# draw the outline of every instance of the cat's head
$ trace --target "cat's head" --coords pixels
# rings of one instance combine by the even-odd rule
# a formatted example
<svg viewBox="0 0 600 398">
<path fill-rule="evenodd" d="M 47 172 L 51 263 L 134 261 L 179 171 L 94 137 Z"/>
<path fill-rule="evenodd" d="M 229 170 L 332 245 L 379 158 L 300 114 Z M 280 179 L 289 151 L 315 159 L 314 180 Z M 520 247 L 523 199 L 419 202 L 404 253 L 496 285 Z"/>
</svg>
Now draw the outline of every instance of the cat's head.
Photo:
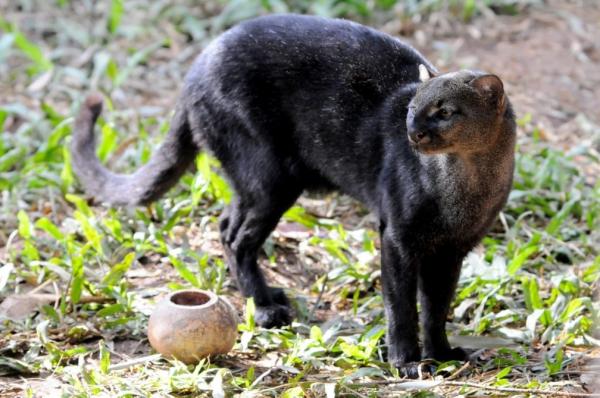
<svg viewBox="0 0 600 398">
<path fill-rule="evenodd" d="M 466 70 L 430 77 L 426 67 L 420 66 L 420 75 L 422 81 L 409 105 L 406 123 L 409 140 L 412 146 L 420 152 L 426 154 L 471 152 L 483 149 L 495 142 L 497 135 L 502 133 L 502 125 L 508 103 L 501 80 L 495 75 L 477 71 Z"/>
</svg>

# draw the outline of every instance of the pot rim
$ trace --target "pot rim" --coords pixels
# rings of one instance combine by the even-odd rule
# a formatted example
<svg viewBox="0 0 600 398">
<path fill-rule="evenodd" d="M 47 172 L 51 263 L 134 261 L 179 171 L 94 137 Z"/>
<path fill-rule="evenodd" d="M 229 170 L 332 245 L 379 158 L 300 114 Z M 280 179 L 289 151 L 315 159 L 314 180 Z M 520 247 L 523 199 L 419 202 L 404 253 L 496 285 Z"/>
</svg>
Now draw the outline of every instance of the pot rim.
<svg viewBox="0 0 600 398">
<path fill-rule="evenodd" d="M 179 309 L 195 310 L 212 306 L 217 302 L 219 298 L 216 294 L 212 292 L 207 290 L 195 289 L 183 289 L 170 293 L 166 298 L 168 304 L 175 307 Z M 176 295 L 183 293 L 200 293 L 208 296 L 209 300 L 202 304 L 196 305 L 192 305 L 178 304 L 172 301 L 172 298 Z"/>
</svg>

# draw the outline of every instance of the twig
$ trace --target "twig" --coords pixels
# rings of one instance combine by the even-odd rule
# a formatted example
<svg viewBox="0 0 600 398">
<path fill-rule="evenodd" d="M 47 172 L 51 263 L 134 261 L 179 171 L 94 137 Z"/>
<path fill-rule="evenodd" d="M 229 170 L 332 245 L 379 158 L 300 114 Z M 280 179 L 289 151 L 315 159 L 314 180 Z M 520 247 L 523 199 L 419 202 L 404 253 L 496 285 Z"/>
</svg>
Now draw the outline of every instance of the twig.
<svg viewBox="0 0 600 398">
<path fill-rule="evenodd" d="M 557 396 L 568 397 L 593 397 L 600 398 L 600 393 L 578 393 L 564 392 L 540 389 L 513 388 L 509 387 L 497 387 L 478 384 L 477 383 L 465 382 L 445 381 L 440 385 L 446 385 L 453 386 L 477 388 L 486 390 L 510 393 L 519 393 L 536 394 Z"/>
<path fill-rule="evenodd" d="M 299 383 L 282 383 L 284 384 L 280 384 L 266 388 L 261 390 L 262 393 L 270 391 L 277 391 L 277 390 L 293 386 Z"/>
<path fill-rule="evenodd" d="M 255 387 L 258 383 L 273 371 L 277 368 L 273 367 L 271 367 L 260 375 L 254 380 L 250 387 L 250 389 Z"/>
<path fill-rule="evenodd" d="M 35 287 L 26 294 L 35 294 L 40 291 L 44 289 L 45 287 L 54 282 L 52 279 L 49 279 L 47 280 Z"/>
<path fill-rule="evenodd" d="M 39 293 L 33 293 L 29 292 L 21 295 L 20 296 L 45 302 L 59 302 L 63 296 L 59 294 Z M 98 296 L 82 296 L 76 304 L 81 304 L 96 303 L 101 304 L 115 301 L 115 299 L 110 297 Z"/>
<path fill-rule="evenodd" d="M 130 137 L 124 141 L 120 144 L 109 158 L 107 163 L 110 165 L 111 164 L 115 163 L 124 153 L 130 146 L 138 141 L 138 137 Z"/>
<path fill-rule="evenodd" d="M 462 366 L 448 377 L 445 380 L 449 381 L 454 379 L 458 377 L 463 371 L 470 367 L 471 363 L 468 361 L 466 361 Z"/>
<path fill-rule="evenodd" d="M 329 275 L 325 274 L 325 279 L 324 279 L 316 301 L 312 307 L 310 313 L 309 311 L 308 319 L 311 320 L 313 319 L 314 313 L 316 310 L 321 300 L 328 281 L 328 276 Z"/>
<path fill-rule="evenodd" d="M 512 393 L 533 394 L 546 395 L 556 397 L 585 398 L 600 398 L 600 393 L 588 393 L 564 392 L 551 390 L 503 387 L 497 387 L 469 382 L 450 381 L 446 380 L 442 380 L 428 388 L 420 388 L 421 390 L 433 388 L 452 386 L 459 387 L 466 387 L 503 393 Z M 406 384 L 411 384 L 415 381 L 407 380 L 379 380 L 371 382 L 357 383 L 340 384 L 340 387 L 344 387 L 352 390 L 356 392 L 353 388 L 385 386 L 390 386 Z M 262 390 L 263 392 L 277 390 L 295 385 L 295 383 L 285 383 Z M 305 380 L 304 383 L 321 382 L 320 380 Z"/>
<path fill-rule="evenodd" d="M 114 365 L 109 366 L 109 371 L 119 370 L 129 368 L 129 367 L 154 361 L 162 358 L 161 354 L 155 354 L 151 355 L 138 358 L 128 361 L 121 362 Z"/>
<path fill-rule="evenodd" d="M 585 370 L 593 370 L 600 371 L 600 366 L 596 365 L 589 365 L 583 364 L 583 368 L 585 368 Z M 597 359 L 599 358 L 589 357 L 584 356 L 583 358 L 586 359 Z"/>
<path fill-rule="evenodd" d="M 353 388 L 346 386 L 348 385 L 341 385 L 342 388 L 348 391 L 355 396 L 357 396 L 363 398 L 367 398 L 369 397 L 365 395 L 360 393 L 356 390 L 352 389 Z"/>
<path fill-rule="evenodd" d="M 79 298 L 78 304 L 98 303 L 99 304 L 108 303 L 116 301 L 116 299 L 111 297 L 97 296 L 83 296 Z"/>
<path fill-rule="evenodd" d="M 554 373 L 556 375 L 575 375 L 575 376 L 579 375 L 588 374 L 599 374 L 598 370 L 594 370 L 582 369 L 583 370 L 575 371 L 562 371 Z"/>
<path fill-rule="evenodd" d="M 476 388 L 484 390 L 494 391 L 508 393 L 516 393 L 535 394 L 565 397 L 594 398 L 600 398 L 600 393 L 580 393 L 564 392 L 540 389 L 515 388 L 507 387 L 497 387 L 469 382 L 465 382 L 440 380 L 440 383 L 431 387 L 438 387 L 451 386 Z M 371 382 L 347 384 L 348 386 L 355 387 L 372 387 L 386 385 L 400 385 L 410 383 L 412 381 L 402 380 L 395 381 L 391 380 L 381 380 Z"/>
</svg>

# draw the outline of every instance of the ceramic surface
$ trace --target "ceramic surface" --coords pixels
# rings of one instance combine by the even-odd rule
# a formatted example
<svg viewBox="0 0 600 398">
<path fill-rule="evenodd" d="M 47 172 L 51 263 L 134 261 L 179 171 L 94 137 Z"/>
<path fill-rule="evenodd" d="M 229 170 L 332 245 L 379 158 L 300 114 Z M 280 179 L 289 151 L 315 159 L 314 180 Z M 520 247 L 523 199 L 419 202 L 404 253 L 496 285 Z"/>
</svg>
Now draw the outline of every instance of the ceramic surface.
<svg viewBox="0 0 600 398">
<path fill-rule="evenodd" d="M 149 320 L 148 329 L 148 338 L 153 348 L 164 356 L 169 358 L 174 357 L 187 364 L 197 363 L 201 359 L 206 357 L 229 352 L 236 341 L 238 317 L 236 311 L 229 302 L 211 292 L 198 290 L 185 290 L 171 293 L 157 305 Z"/>
</svg>

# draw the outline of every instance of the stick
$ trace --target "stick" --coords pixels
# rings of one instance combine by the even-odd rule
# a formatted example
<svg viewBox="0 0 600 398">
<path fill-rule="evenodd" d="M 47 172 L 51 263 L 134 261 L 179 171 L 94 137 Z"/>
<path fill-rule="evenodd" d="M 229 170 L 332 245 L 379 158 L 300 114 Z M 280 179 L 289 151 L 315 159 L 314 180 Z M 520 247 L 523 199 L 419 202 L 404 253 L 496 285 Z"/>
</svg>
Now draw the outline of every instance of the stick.
<svg viewBox="0 0 600 398">
<path fill-rule="evenodd" d="M 516 393 L 535 394 L 557 396 L 563 397 L 596 398 L 600 398 L 600 393 L 576 393 L 539 389 L 516 388 L 506 387 L 497 387 L 480 384 L 469 382 L 447 381 L 440 381 L 440 383 L 432 387 L 456 386 L 457 387 L 467 387 L 476 388 L 484 390 L 494 391 L 508 393 Z M 359 387 L 370 387 L 386 385 L 401 385 L 406 383 L 410 383 L 410 381 L 402 380 L 395 381 L 391 380 L 380 380 L 371 382 L 347 384 L 348 386 Z"/>
<path fill-rule="evenodd" d="M 557 396 L 568 397 L 600 397 L 600 393 L 576 393 L 555 391 L 540 389 L 513 388 L 507 387 L 496 387 L 483 385 L 475 383 L 467 382 L 463 382 L 445 381 L 440 385 L 460 386 L 476 388 L 494 391 L 504 392 L 509 393 L 518 393 L 537 394 Z"/>
<path fill-rule="evenodd" d="M 30 293 L 32 292 L 19 295 L 21 297 L 28 298 L 36 300 L 43 302 L 56 302 L 60 301 L 63 296 L 59 294 L 39 293 Z M 101 304 L 115 301 L 115 299 L 110 297 L 98 296 L 81 296 L 77 304 L 97 303 Z M 68 301 L 70 302 L 70 298 Z"/>
<path fill-rule="evenodd" d="M 114 365 L 109 366 L 109 371 L 119 370 L 131 367 L 137 365 L 157 360 L 162 358 L 161 354 L 155 354 L 146 356 L 118 363 Z"/>
<path fill-rule="evenodd" d="M 326 288 L 326 285 L 328 281 L 328 274 L 326 274 L 321 288 L 316 301 L 312 307 L 310 313 L 309 311 L 308 319 L 311 320 L 313 319 L 314 313 L 316 310 L 321 301 L 323 295 Z"/>
<path fill-rule="evenodd" d="M 115 299 L 110 297 L 96 296 L 81 296 L 78 303 L 79 304 L 96 303 L 101 304 L 106 303 L 113 302 L 117 301 Z"/>
<path fill-rule="evenodd" d="M 469 367 L 470 367 L 471 363 L 468 361 L 466 361 L 462 366 L 448 377 L 445 379 L 448 381 L 452 380 L 456 378 L 465 370 Z"/>
<path fill-rule="evenodd" d="M 341 387 L 345 390 L 349 391 L 350 393 L 362 398 L 367 398 L 369 397 L 365 395 L 358 392 L 358 391 L 351 388 L 346 385 L 341 385 Z"/>
<path fill-rule="evenodd" d="M 26 293 L 27 294 L 38 294 L 36 293 L 42 290 L 48 285 L 54 282 L 52 279 L 49 279 L 47 280 L 35 287 L 33 289 Z"/>
</svg>

